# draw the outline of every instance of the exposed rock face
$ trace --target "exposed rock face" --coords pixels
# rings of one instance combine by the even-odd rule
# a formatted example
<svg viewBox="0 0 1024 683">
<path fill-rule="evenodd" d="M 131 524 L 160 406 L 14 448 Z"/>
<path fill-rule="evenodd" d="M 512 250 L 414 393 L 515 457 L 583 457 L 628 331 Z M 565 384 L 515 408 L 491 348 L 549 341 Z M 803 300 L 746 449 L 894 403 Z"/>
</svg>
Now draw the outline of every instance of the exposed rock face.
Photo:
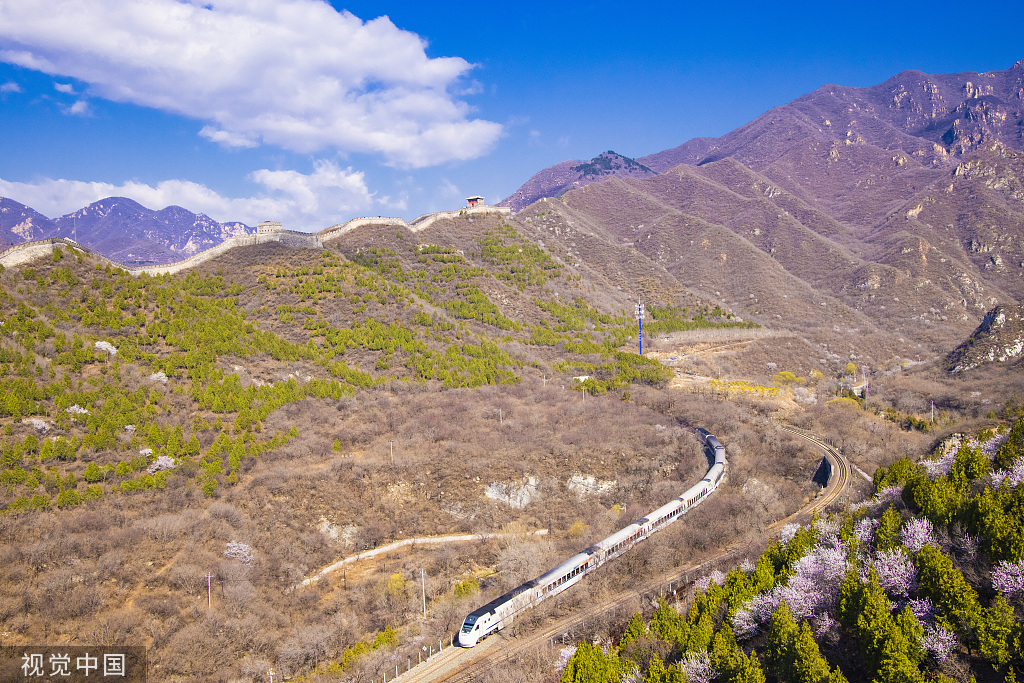
<svg viewBox="0 0 1024 683">
<path fill-rule="evenodd" d="M 1011 361 L 1024 354 L 1024 306 L 1019 305 L 997 306 L 986 314 L 981 324 L 973 334 L 947 357 L 947 364 L 950 372 L 962 372 L 986 363 Z"/>
<path fill-rule="evenodd" d="M 837 157 L 843 156 L 843 148 L 864 144 L 890 150 L 899 149 L 929 165 L 947 165 L 986 142 L 998 141 L 1017 150 L 1024 150 L 1024 139 L 1021 135 L 1024 104 L 1024 59 L 1004 71 L 934 75 L 907 69 L 879 85 L 868 87 L 846 87 L 830 84 L 772 110 L 744 126 L 716 139 L 698 138 L 672 149 L 637 159 L 660 173 L 680 164 L 697 165 L 729 156 L 758 171 L 785 155 L 795 142 L 813 141 Z"/>
<path fill-rule="evenodd" d="M 493 482 L 486 487 L 484 494 L 489 499 L 504 503 L 515 509 L 524 509 L 531 501 L 539 499 L 541 495 L 537 485 L 537 479 L 531 475 L 519 481 L 505 482 Z"/>
<path fill-rule="evenodd" d="M 0 197 L 0 249 L 25 241 L 39 240 L 49 236 L 54 229 L 53 222 L 48 218 L 28 207 L 10 199 Z"/>
</svg>

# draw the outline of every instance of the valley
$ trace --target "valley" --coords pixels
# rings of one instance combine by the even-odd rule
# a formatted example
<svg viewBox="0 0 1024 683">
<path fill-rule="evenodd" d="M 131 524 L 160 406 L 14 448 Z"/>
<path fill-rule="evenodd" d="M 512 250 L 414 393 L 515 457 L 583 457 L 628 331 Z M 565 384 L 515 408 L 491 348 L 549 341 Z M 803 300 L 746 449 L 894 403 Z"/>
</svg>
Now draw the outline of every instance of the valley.
<svg viewBox="0 0 1024 683">
<path fill-rule="evenodd" d="M 127 644 L 146 646 L 151 681 L 263 681 L 270 669 L 292 681 L 378 681 L 452 638 L 466 614 L 671 500 L 708 469 L 695 427 L 708 428 L 727 446 L 729 476 L 699 507 L 505 630 L 518 663 L 476 670 L 486 682 L 592 680 L 597 666 L 613 680 L 687 681 L 1010 681 L 1024 651 L 1016 573 L 1024 561 L 1019 498 L 1024 427 L 1020 302 L 1024 278 L 1024 160 L 1019 134 L 1022 63 L 1003 72 L 933 76 L 907 71 L 873 88 L 823 87 L 719 139 L 702 139 L 634 160 L 610 152 L 538 174 L 502 204 L 439 212 L 414 220 L 364 217 L 310 234 L 217 223 L 183 210 L 153 212 L 111 199 L 68 216 L 91 240 L 88 250 L 67 236 L 66 216 L 42 231 L 43 217 L 5 199 L 0 225 L 15 253 L 0 274 L 0 646 Z M 529 635 L 627 595 L 620 610 L 596 610 L 565 652 Z M 821 492 L 822 443 L 842 454 L 843 494 Z M 699 566 L 665 601 L 636 591 Z M 178 218 L 194 233 L 188 247 L 160 235 Z M 728 564 L 709 565 L 725 548 L 743 548 Z M 643 355 L 634 312 L 645 304 Z M 883 652 L 872 633 L 898 644 Z M 450 543 L 405 542 L 455 536 Z"/>
</svg>

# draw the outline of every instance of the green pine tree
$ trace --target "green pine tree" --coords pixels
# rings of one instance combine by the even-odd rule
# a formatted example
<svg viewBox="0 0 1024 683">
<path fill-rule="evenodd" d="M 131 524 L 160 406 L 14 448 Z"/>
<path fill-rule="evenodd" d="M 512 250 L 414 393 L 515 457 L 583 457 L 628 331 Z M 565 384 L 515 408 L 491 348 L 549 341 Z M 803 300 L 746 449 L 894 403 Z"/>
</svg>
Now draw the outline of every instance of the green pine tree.
<svg viewBox="0 0 1024 683">
<path fill-rule="evenodd" d="M 799 628 L 786 603 L 782 601 L 772 617 L 765 652 L 766 663 L 769 669 L 779 680 L 795 683 L 794 654 L 794 646 L 799 632 Z"/>
<path fill-rule="evenodd" d="M 618 648 L 620 653 L 631 643 L 636 640 L 646 638 L 647 634 L 647 627 L 641 614 L 635 612 L 630 618 L 626 626 Z"/>
<path fill-rule="evenodd" d="M 1006 665 L 1010 660 L 1012 653 L 1012 636 L 1015 624 L 1014 609 L 1000 592 L 993 600 L 989 608 L 981 610 L 980 617 L 977 621 L 977 629 L 978 647 L 980 656 L 991 663 L 994 668 L 999 669 Z"/>
</svg>

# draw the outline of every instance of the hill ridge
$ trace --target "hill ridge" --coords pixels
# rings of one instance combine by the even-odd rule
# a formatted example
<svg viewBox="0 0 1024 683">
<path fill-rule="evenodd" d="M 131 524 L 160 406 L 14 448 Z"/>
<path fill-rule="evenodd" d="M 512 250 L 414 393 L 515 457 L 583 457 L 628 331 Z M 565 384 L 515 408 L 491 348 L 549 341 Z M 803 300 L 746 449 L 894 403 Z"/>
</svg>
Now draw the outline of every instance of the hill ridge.
<svg viewBox="0 0 1024 683">
<path fill-rule="evenodd" d="M 389 217 L 360 217 L 324 229 L 316 233 L 306 233 L 282 229 L 232 236 L 220 243 L 179 261 L 145 266 L 139 266 L 121 263 L 97 250 L 89 248 L 69 238 L 56 237 L 40 239 L 14 244 L 0 254 L 0 266 L 8 268 L 51 256 L 57 247 L 64 245 L 79 249 L 101 259 L 134 275 L 149 274 L 170 274 L 193 268 L 234 248 L 274 242 L 281 242 L 302 248 L 321 248 L 324 244 L 361 227 L 371 225 L 383 225 L 404 227 L 415 233 L 424 230 L 440 220 L 461 216 L 495 213 L 508 215 L 511 211 L 504 207 L 480 205 L 456 211 L 422 214 L 409 224 L 403 218 Z"/>
</svg>

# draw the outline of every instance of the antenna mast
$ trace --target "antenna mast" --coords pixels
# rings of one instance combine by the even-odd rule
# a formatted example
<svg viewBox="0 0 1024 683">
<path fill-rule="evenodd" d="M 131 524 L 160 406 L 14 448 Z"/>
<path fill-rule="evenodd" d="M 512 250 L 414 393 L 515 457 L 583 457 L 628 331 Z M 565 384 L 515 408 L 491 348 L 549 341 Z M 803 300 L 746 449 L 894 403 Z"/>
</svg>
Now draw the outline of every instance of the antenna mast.
<svg viewBox="0 0 1024 683">
<path fill-rule="evenodd" d="M 638 298 L 638 306 L 635 314 L 638 324 L 638 336 L 640 355 L 643 355 L 642 346 L 642 322 L 645 316 L 645 308 L 641 301 Z"/>
</svg>

